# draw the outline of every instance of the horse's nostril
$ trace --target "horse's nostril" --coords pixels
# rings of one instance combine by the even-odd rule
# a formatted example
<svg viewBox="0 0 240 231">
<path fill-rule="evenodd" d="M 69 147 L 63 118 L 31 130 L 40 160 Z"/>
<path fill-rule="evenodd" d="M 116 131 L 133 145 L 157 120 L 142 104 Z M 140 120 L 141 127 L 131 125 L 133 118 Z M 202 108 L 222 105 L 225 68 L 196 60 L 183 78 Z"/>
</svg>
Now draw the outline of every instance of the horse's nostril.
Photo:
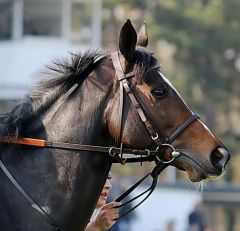
<svg viewBox="0 0 240 231">
<path fill-rule="evenodd" d="M 211 161 L 212 165 L 220 171 L 222 171 L 228 161 L 229 161 L 230 157 L 230 153 L 224 148 L 219 147 L 214 150 L 213 151 L 211 154 Z"/>
</svg>

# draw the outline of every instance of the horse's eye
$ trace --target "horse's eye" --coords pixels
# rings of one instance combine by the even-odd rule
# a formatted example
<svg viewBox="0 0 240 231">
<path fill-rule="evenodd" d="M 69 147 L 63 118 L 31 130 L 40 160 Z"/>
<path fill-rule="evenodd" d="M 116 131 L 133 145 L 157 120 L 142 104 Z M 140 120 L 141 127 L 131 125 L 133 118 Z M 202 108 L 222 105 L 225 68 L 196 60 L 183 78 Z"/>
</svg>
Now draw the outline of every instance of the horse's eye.
<svg viewBox="0 0 240 231">
<path fill-rule="evenodd" d="M 160 99 L 164 97 L 168 94 L 168 87 L 165 85 L 162 86 L 154 89 L 151 91 L 151 93 L 152 95 L 157 98 Z"/>
</svg>

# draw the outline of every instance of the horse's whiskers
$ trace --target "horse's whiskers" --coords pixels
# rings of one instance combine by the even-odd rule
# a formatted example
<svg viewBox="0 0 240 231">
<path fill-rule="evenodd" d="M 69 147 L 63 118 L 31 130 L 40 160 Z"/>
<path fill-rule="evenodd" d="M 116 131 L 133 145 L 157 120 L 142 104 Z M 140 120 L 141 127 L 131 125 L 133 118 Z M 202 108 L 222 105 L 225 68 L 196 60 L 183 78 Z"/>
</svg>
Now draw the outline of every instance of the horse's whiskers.
<svg viewBox="0 0 240 231">
<path fill-rule="evenodd" d="M 195 183 L 188 181 L 188 183 L 186 187 L 187 190 L 190 190 L 198 192 L 203 192 L 205 183 L 204 181 L 198 182 L 193 182 Z"/>
</svg>

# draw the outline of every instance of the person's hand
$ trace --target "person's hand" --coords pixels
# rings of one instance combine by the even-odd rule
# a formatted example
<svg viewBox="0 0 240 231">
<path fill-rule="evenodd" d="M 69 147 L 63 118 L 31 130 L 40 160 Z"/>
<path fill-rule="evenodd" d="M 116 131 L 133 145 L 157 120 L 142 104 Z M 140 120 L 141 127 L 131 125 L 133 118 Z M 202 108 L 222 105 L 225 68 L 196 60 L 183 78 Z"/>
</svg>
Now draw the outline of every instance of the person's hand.
<svg viewBox="0 0 240 231">
<path fill-rule="evenodd" d="M 115 224 L 116 220 L 119 216 L 119 209 L 114 207 L 121 205 L 120 204 L 122 203 L 116 202 L 112 202 L 105 205 L 100 209 L 98 213 L 88 225 L 86 230 L 102 231 L 106 230 L 110 228 Z"/>
<path fill-rule="evenodd" d="M 112 202 L 107 204 L 102 207 L 97 215 L 94 220 L 95 220 L 95 224 L 101 229 L 99 230 L 106 230 L 113 226 L 114 223 L 115 225 L 116 220 L 119 216 L 119 209 L 114 207 L 121 205 L 120 204 L 119 202 Z"/>
</svg>

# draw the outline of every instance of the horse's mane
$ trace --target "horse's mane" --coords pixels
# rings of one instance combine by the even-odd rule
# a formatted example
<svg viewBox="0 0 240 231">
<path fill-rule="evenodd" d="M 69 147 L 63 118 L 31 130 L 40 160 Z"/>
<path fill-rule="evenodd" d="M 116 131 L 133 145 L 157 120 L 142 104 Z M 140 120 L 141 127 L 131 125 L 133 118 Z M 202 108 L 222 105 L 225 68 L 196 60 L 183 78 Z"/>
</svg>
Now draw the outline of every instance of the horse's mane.
<svg viewBox="0 0 240 231">
<path fill-rule="evenodd" d="M 45 76 L 33 90 L 31 94 L 27 96 L 27 100 L 30 100 L 35 113 L 38 113 L 43 110 L 49 106 L 60 96 L 64 94 L 70 90 L 74 85 L 80 85 L 88 76 L 100 63 L 100 61 L 106 56 L 102 53 L 97 51 L 98 50 L 93 51 L 89 50 L 89 51 L 83 54 L 80 53 L 76 54 L 71 53 L 70 59 L 57 60 L 50 66 L 48 66 L 48 72 L 45 73 Z"/>
<path fill-rule="evenodd" d="M 20 104 L 15 107 L 10 113 L 0 115 L 0 136 L 7 135 L 18 136 L 23 124 L 47 109 L 62 95 L 67 93 L 71 89 L 75 87 L 77 89 L 87 77 L 100 63 L 104 59 L 109 56 L 97 50 L 90 50 L 82 55 L 81 53 L 75 54 L 71 53 L 70 59 L 56 60 L 47 70 L 42 77 L 41 81 L 34 87 L 30 94 L 27 95 Z M 142 47 L 137 47 L 136 53 L 134 61 L 137 65 L 135 71 L 144 73 L 154 65 L 157 61 L 152 55 L 152 54 Z"/>
<path fill-rule="evenodd" d="M 69 91 L 71 88 L 80 86 L 81 84 L 94 69 L 99 65 L 101 60 L 107 56 L 105 54 L 97 50 L 90 50 L 82 54 L 80 53 L 75 54 L 71 53 L 69 59 L 56 60 L 49 66 L 47 66 L 47 71 L 43 75 L 38 83 L 27 96 L 23 99 L 21 103 L 14 108 L 10 113 L 0 115 L 0 135 L 13 135 L 17 136 L 22 124 L 26 121 L 32 118 L 48 108 L 50 106 L 62 95 Z"/>
</svg>

